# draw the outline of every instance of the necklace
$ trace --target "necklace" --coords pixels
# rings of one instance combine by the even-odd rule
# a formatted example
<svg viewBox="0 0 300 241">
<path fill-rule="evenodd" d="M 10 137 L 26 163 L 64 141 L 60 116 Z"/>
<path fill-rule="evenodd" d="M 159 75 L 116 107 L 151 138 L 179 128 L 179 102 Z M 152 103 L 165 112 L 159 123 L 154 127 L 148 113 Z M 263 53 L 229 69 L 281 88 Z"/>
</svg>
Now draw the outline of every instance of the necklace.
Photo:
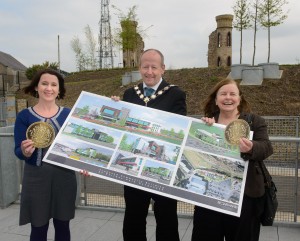
<svg viewBox="0 0 300 241">
<path fill-rule="evenodd" d="M 159 90 L 156 94 L 152 94 L 152 95 L 148 97 L 143 94 L 142 93 L 142 92 L 137 85 L 134 85 L 134 89 L 139 97 L 141 99 L 145 102 L 146 106 L 147 104 L 150 100 L 154 100 L 155 99 L 159 96 L 163 94 L 163 93 L 172 87 L 176 85 L 169 85 L 165 87 L 161 90 Z"/>
</svg>

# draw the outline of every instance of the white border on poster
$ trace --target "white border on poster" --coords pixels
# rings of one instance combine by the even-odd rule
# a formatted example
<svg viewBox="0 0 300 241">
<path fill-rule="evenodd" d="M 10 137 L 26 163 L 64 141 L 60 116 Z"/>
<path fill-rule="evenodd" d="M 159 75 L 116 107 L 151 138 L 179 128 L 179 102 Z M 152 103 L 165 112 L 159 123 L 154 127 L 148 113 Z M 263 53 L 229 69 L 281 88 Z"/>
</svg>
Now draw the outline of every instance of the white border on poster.
<svg viewBox="0 0 300 241">
<path fill-rule="evenodd" d="M 225 126 L 218 124 L 209 126 L 199 119 L 175 114 L 121 101 L 116 102 L 106 97 L 83 91 L 80 95 L 54 141 L 48 149 L 43 161 L 77 171 L 86 170 L 93 176 L 179 200 L 220 212 L 235 216 L 240 216 L 248 164 L 240 156 L 238 147 L 228 145 L 225 141 L 224 134 Z M 99 141 L 101 134 L 108 139 Z M 141 149 L 142 144 L 148 148 Z"/>
</svg>

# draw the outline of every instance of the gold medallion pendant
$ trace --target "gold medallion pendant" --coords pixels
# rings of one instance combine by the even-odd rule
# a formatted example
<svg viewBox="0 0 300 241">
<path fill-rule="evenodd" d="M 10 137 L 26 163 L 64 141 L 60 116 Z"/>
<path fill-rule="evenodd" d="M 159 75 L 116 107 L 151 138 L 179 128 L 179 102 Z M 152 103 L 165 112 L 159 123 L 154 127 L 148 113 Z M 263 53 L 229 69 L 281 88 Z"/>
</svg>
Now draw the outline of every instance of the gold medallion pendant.
<svg viewBox="0 0 300 241">
<path fill-rule="evenodd" d="M 239 145 L 239 142 L 240 138 L 244 138 L 242 137 L 249 139 L 250 133 L 250 127 L 248 123 L 246 121 L 241 119 L 237 119 L 228 124 L 225 129 L 225 138 L 228 143 L 234 145 Z"/>
<path fill-rule="evenodd" d="M 34 142 L 34 146 L 37 148 L 45 148 L 51 145 L 55 137 L 55 131 L 53 127 L 49 124 L 45 122 L 35 122 L 29 126 L 26 132 L 26 138 L 31 140 Z"/>
</svg>

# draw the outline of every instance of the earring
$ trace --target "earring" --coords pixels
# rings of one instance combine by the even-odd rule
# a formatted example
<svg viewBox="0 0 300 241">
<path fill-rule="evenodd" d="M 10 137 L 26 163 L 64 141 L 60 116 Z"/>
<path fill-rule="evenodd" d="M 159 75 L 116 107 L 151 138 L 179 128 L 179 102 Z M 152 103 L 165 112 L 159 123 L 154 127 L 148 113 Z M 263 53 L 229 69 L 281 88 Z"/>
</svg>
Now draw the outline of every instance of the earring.
<svg viewBox="0 0 300 241">
<path fill-rule="evenodd" d="M 39 98 L 39 95 L 37 90 L 35 93 L 35 97 L 38 98 Z"/>
<path fill-rule="evenodd" d="M 56 98 L 58 100 L 60 100 L 60 94 L 59 92 Z"/>
</svg>

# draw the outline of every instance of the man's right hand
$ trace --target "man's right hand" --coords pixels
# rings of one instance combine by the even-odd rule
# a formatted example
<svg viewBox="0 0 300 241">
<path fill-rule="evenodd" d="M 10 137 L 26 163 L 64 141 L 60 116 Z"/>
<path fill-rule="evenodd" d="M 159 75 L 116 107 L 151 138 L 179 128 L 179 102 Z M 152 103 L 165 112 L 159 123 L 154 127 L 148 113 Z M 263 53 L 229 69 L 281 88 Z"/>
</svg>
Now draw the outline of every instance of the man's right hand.
<svg viewBox="0 0 300 241">
<path fill-rule="evenodd" d="M 120 97 L 118 96 L 111 96 L 111 99 L 114 101 L 120 101 Z"/>
</svg>

